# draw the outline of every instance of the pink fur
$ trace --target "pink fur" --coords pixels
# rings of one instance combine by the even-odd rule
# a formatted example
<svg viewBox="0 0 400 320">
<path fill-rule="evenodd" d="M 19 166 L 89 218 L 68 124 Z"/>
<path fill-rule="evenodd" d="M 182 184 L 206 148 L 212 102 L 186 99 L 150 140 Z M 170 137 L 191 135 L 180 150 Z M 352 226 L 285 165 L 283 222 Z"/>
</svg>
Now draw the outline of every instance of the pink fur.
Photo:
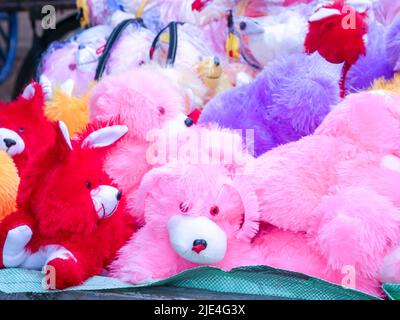
<svg viewBox="0 0 400 320">
<path fill-rule="evenodd" d="M 207 264 L 228 270 L 238 266 L 253 265 L 266 265 L 308 274 L 340 285 L 344 276 L 341 269 L 333 268 L 305 233 L 296 233 L 271 226 L 264 226 L 258 234 L 249 234 L 248 238 L 238 239 L 238 234 L 243 227 L 242 222 L 249 212 L 245 208 L 251 208 L 258 211 L 258 201 L 251 184 L 242 184 L 248 177 L 238 174 L 220 164 L 212 165 L 197 165 L 171 163 L 152 170 L 144 176 L 139 192 L 139 203 L 144 206 L 145 224 L 120 251 L 117 260 L 111 265 L 111 275 L 132 283 L 145 283 L 168 277 L 187 269 L 201 265 L 188 261 L 177 254 L 170 242 L 167 227 L 169 219 L 176 214 L 185 217 L 205 217 L 211 220 L 223 230 L 227 237 L 227 250 L 223 259 L 215 263 Z M 369 279 L 362 274 L 357 279 L 357 289 L 379 295 L 379 282 L 375 279 Z M 210 208 L 216 205 L 219 207 L 219 215 L 210 215 Z M 186 212 L 180 212 L 182 202 L 190 209 Z"/>
<path fill-rule="evenodd" d="M 116 76 L 106 76 L 96 87 L 90 101 L 90 120 L 108 121 L 112 119 L 118 119 L 123 124 L 127 125 L 129 129 L 127 136 L 121 140 L 115 149 L 105 160 L 105 169 L 122 190 L 125 193 L 129 194 L 135 190 L 144 174 L 153 167 L 146 161 L 146 152 L 150 144 L 146 137 L 152 129 L 160 129 L 166 124 L 182 114 L 184 105 L 181 97 L 174 87 L 167 83 L 163 77 L 148 70 L 138 69 Z"/>
<path fill-rule="evenodd" d="M 400 178 L 400 98 L 379 92 L 350 95 L 345 101 L 329 114 L 315 134 L 289 144 L 278 147 L 255 160 L 254 169 L 257 175 L 252 177 L 260 202 L 262 221 L 268 222 L 281 229 L 307 233 L 316 249 L 328 260 L 328 266 L 333 270 L 339 270 L 346 265 L 354 265 L 358 277 L 371 284 L 377 281 L 385 257 L 391 249 L 398 246 L 400 241 L 400 192 L 398 187 Z"/>
<path fill-rule="evenodd" d="M 133 283 L 144 283 L 171 276 L 179 272 L 203 264 L 192 262 L 178 254 L 170 240 L 168 226 L 172 216 L 189 217 L 204 217 L 218 225 L 227 236 L 227 251 L 220 261 L 205 264 L 229 270 L 234 267 L 246 265 L 266 265 L 308 274 L 340 285 L 345 278 L 346 266 L 354 266 L 356 274 L 355 283 L 356 289 L 375 294 L 381 294 L 379 276 L 383 261 L 390 248 L 399 242 L 400 212 L 387 197 L 370 188 L 366 179 L 359 187 L 338 189 L 328 186 L 338 181 L 326 157 L 346 149 L 331 143 L 334 138 L 315 135 L 316 142 L 325 146 L 321 151 L 308 154 L 313 136 L 301 140 L 303 150 L 295 143 L 276 148 L 257 160 L 247 156 L 242 164 L 230 165 L 217 161 L 214 165 L 172 161 L 150 171 L 145 175 L 135 196 L 127 198 L 128 206 L 136 212 L 144 212 L 143 226 L 120 251 L 117 259 L 111 267 L 111 275 Z M 307 161 L 292 161 L 303 154 L 307 156 Z M 216 205 L 219 209 L 218 215 L 211 214 L 211 210 Z M 389 176 L 379 169 L 374 174 L 382 174 L 382 179 Z M 393 266 L 395 258 L 386 263 Z M 269 223 L 259 225 L 259 220 Z M 189 210 L 182 211 L 182 205 Z M 324 179 L 318 179 L 324 173 Z M 207 148 L 200 151 L 207 153 Z M 389 191 L 382 187 L 383 192 Z"/>
</svg>

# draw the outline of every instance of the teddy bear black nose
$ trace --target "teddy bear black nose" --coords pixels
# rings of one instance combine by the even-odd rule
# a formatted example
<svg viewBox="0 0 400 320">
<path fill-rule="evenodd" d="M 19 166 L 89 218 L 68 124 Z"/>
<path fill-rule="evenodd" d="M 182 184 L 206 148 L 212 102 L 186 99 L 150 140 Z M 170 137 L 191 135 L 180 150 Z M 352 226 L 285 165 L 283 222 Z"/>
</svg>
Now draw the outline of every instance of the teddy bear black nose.
<svg viewBox="0 0 400 320">
<path fill-rule="evenodd" d="M 187 117 L 184 122 L 186 123 L 184 124 L 188 127 L 191 127 L 194 123 L 194 122 L 191 118 Z"/>
<path fill-rule="evenodd" d="M 192 251 L 196 252 L 198 254 L 202 251 L 206 249 L 207 247 L 207 242 L 203 239 L 195 239 L 193 243 Z"/>
<path fill-rule="evenodd" d="M 15 141 L 12 139 L 7 138 L 3 139 L 3 140 L 7 148 L 9 148 L 15 145 L 16 145 L 16 141 Z"/>
<path fill-rule="evenodd" d="M 241 30 L 245 30 L 247 26 L 246 22 L 242 21 L 242 23 L 241 21 L 239 25 L 240 29 Z"/>
<path fill-rule="evenodd" d="M 119 202 L 120 201 L 122 196 L 122 192 L 120 191 L 119 190 L 116 196 L 116 198 Z"/>
</svg>

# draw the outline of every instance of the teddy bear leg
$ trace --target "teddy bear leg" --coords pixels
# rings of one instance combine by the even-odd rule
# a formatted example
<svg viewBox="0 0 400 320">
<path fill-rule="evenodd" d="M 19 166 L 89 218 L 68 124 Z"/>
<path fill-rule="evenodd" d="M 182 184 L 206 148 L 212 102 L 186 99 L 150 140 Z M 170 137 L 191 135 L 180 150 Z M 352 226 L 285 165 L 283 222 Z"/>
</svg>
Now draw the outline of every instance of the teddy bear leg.
<svg viewBox="0 0 400 320">
<path fill-rule="evenodd" d="M 60 249 L 55 252 L 51 254 L 44 268 L 47 273 L 47 279 L 46 283 L 47 289 L 51 290 L 58 289 L 64 289 L 68 287 L 78 285 L 82 283 L 85 279 L 85 274 L 83 268 L 79 262 L 72 253 L 64 248 L 60 247 Z"/>
<path fill-rule="evenodd" d="M 0 224 L 0 247 L 1 251 L 0 258 L 0 268 L 9 267 L 17 267 L 23 262 L 26 257 L 25 247 L 32 237 L 33 221 L 30 216 L 21 211 L 18 211 L 6 217 Z"/>
<path fill-rule="evenodd" d="M 380 269 L 379 280 L 383 283 L 400 283 L 400 246 L 398 246 L 390 251 L 384 258 L 381 270 Z"/>
<path fill-rule="evenodd" d="M 339 191 L 335 194 L 323 198 L 317 210 L 320 218 L 314 239 L 318 248 L 327 259 L 330 267 L 339 271 L 350 266 L 354 268 L 355 272 L 363 276 L 374 277 L 378 275 L 384 255 L 387 249 L 388 243 L 399 243 L 400 237 L 399 231 L 400 222 L 398 218 L 400 214 L 399 210 L 393 206 L 390 200 L 370 190 L 362 188 L 350 188 Z"/>
</svg>

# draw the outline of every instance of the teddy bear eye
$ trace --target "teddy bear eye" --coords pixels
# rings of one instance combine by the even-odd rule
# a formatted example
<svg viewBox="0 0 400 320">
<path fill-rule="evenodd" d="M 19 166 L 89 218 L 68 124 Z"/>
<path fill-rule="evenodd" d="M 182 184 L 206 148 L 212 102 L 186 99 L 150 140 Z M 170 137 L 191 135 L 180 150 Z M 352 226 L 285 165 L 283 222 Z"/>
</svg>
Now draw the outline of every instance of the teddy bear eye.
<svg viewBox="0 0 400 320">
<path fill-rule="evenodd" d="M 187 203 L 181 202 L 179 206 L 180 211 L 184 213 L 187 213 L 189 209 L 189 205 L 185 204 Z"/>
<path fill-rule="evenodd" d="M 18 131 L 20 132 L 18 133 L 22 133 L 26 130 L 25 129 L 21 127 L 21 129 L 20 127 Z"/>
<path fill-rule="evenodd" d="M 159 105 L 158 110 L 160 115 L 164 115 L 166 111 L 164 107 L 160 106 Z"/>
<path fill-rule="evenodd" d="M 211 206 L 210 213 L 211 215 L 215 216 L 219 214 L 219 207 L 217 206 L 213 206 L 212 208 Z"/>
<path fill-rule="evenodd" d="M 88 189 L 91 189 L 92 185 L 91 182 L 87 181 L 86 180 L 85 184 Z"/>
</svg>

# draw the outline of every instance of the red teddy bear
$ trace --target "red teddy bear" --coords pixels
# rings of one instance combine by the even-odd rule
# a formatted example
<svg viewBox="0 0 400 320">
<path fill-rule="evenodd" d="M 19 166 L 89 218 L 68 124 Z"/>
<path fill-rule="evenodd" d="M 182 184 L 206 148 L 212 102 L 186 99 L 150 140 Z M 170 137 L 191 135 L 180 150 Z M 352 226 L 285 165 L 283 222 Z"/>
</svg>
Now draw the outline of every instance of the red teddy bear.
<svg viewBox="0 0 400 320">
<path fill-rule="evenodd" d="M 129 238 L 133 231 L 133 225 L 121 202 L 121 192 L 113 186 L 110 179 L 103 170 L 104 158 L 111 145 L 122 137 L 127 131 L 126 127 L 117 125 L 101 128 L 72 143 L 69 138 L 67 128 L 61 121 L 56 129 L 55 145 L 35 154 L 28 163 L 22 176 L 18 197 L 18 210 L 0 223 L 0 267 L 17 267 L 40 270 L 44 268 L 49 277 L 48 289 L 60 289 L 82 283 L 89 277 L 100 273 L 112 260 L 117 251 Z"/>
<path fill-rule="evenodd" d="M 42 87 L 40 84 L 33 82 L 27 86 L 21 95 L 14 101 L 10 103 L 0 102 L 0 148 L 7 152 L 14 160 L 19 171 L 24 168 L 29 158 L 34 154 L 40 150 L 48 148 L 54 141 L 56 134 L 53 123 L 46 118 L 43 111 L 44 105 L 44 95 Z"/>
</svg>

